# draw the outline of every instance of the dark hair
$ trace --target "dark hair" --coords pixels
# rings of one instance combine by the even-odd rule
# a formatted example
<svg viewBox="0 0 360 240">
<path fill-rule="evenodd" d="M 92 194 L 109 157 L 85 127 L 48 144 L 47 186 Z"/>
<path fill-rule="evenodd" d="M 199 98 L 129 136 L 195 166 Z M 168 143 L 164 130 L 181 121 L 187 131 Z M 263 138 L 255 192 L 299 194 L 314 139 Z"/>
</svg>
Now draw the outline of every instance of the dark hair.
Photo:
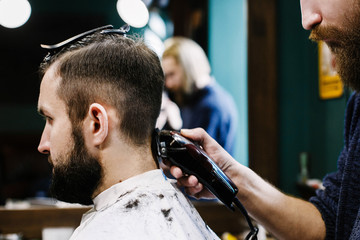
<svg viewBox="0 0 360 240">
<path fill-rule="evenodd" d="M 148 48 L 141 39 L 133 39 L 117 34 L 107 34 L 95 33 L 56 54 L 42 63 L 40 67 L 42 76 L 52 64 L 56 63 L 56 69 L 61 79 L 57 92 L 59 97 L 66 102 L 70 119 L 75 125 L 84 120 L 90 105 L 95 102 L 115 107 L 120 121 L 119 129 L 133 143 L 138 145 L 143 144 L 150 138 L 160 111 L 162 93 L 164 82 L 164 76 L 159 59 L 155 52 Z"/>
</svg>

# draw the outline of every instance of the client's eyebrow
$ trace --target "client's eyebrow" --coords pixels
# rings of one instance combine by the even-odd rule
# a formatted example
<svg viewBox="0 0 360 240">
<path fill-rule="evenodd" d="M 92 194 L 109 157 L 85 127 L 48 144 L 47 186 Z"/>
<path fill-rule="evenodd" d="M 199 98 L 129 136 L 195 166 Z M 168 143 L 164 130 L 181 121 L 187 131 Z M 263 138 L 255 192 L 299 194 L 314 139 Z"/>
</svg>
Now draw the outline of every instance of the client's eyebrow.
<svg viewBox="0 0 360 240">
<path fill-rule="evenodd" d="M 37 111 L 39 115 L 44 116 L 44 112 L 41 108 L 37 108 Z"/>
<path fill-rule="evenodd" d="M 37 109 L 38 114 L 44 117 L 47 116 L 46 111 L 45 109 L 44 111 L 44 109 L 40 107 L 40 108 Z"/>
<path fill-rule="evenodd" d="M 37 108 L 37 110 L 38 114 L 45 118 L 51 118 L 52 120 L 52 115 L 50 110 L 49 112 L 49 108 L 45 105 L 39 105 Z"/>
</svg>

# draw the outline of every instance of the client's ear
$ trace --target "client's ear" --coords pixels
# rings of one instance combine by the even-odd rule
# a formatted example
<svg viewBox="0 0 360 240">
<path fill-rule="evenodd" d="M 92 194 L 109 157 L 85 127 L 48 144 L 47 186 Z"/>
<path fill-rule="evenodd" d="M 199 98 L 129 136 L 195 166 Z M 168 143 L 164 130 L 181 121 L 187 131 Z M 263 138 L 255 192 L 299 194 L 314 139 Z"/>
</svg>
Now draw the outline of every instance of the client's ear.
<svg viewBox="0 0 360 240">
<path fill-rule="evenodd" d="M 90 105 L 88 114 L 89 118 L 89 125 L 90 129 L 89 134 L 90 134 L 92 139 L 92 143 L 94 146 L 98 146 L 102 144 L 105 140 L 108 135 L 108 129 L 109 125 L 108 118 L 108 114 L 106 110 L 102 105 L 97 103 L 94 103 Z"/>
</svg>

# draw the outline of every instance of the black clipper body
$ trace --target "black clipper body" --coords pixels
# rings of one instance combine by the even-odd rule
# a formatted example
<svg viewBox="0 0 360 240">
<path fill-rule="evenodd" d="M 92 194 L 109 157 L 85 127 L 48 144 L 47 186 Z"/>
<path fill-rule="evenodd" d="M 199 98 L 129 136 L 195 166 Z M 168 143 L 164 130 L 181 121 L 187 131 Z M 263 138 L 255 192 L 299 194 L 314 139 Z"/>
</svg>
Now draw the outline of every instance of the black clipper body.
<svg viewBox="0 0 360 240">
<path fill-rule="evenodd" d="M 181 168 L 184 173 L 196 176 L 201 183 L 229 208 L 234 211 L 234 207 L 233 202 L 236 197 L 238 190 L 235 185 L 223 172 L 204 151 L 201 147 L 195 144 L 188 139 L 182 136 L 177 132 L 173 131 L 163 130 L 161 131 L 157 131 L 155 135 L 156 147 L 157 147 L 156 152 L 157 156 L 165 160 L 169 161 L 173 164 Z"/>
</svg>

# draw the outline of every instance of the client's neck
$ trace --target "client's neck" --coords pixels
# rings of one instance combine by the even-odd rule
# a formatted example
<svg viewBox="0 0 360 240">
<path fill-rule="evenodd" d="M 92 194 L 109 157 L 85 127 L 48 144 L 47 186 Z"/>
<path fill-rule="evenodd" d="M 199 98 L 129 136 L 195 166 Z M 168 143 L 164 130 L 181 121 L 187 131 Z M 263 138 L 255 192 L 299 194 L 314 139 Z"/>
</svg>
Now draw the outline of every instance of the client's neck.
<svg viewBox="0 0 360 240">
<path fill-rule="evenodd" d="M 116 148 L 109 148 L 103 151 L 102 155 L 100 159 L 103 170 L 103 176 L 100 184 L 98 188 L 94 191 L 93 198 L 99 194 L 110 187 L 127 179 L 141 174 L 148 171 L 154 170 L 158 168 L 152 154 L 150 145 L 145 146 L 141 147 L 127 144 L 122 144 Z"/>
</svg>

